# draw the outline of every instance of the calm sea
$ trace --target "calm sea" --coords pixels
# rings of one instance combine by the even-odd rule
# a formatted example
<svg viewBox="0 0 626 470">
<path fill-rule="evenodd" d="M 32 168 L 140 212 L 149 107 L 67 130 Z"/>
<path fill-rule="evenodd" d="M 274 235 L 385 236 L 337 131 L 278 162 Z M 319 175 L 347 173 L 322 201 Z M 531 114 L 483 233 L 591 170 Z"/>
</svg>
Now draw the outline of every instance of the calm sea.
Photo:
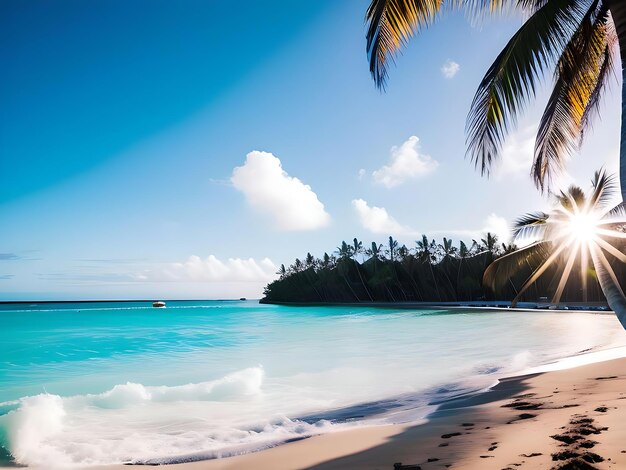
<svg viewBox="0 0 626 470">
<path fill-rule="evenodd" d="M 255 301 L 170 301 L 165 309 L 152 308 L 150 303 L 127 302 L 0 305 L 0 443 L 4 461 L 34 465 L 55 462 L 62 466 L 132 462 L 157 463 L 216 457 L 256 450 L 293 439 L 350 427 L 393 422 L 417 422 L 434 409 L 433 402 L 490 387 L 501 377 L 578 353 L 626 345 L 626 334 L 614 316 L 568 312 L 535 312 L 440 310 L 399 310 L 346 307 L 290 307 L 262 305 Z"/>
</svg>

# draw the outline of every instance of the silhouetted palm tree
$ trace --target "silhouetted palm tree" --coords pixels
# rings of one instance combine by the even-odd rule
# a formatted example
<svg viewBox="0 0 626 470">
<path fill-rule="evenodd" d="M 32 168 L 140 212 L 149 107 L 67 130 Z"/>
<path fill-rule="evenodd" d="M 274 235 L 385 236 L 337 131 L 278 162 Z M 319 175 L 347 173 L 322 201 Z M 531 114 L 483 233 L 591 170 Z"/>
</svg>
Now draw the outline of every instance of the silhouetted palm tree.
<svg viewBox="0 0 626 470">
<path fill-rule="evenodd" d="M 395 261 L 396 252 L 398 247 L 398 243 L 397 241 L 392 238 L 394 237 L 389 236 L 387 250 L 386 248 L 386 253 L 388 254 L 391 261 Z"/>
<path fill-rule="evenodd" d="M 422 235 L 422 240 L 416 240 L 416 256 L 418 260 L 424 263 L 433 264 L 437 259 L 436 253 L 437 247 L 435 240 L 429 241 L 427 235 Z"/>
<path fill-rule="evenodd" d="M 316 264 L 316 261 L 314 256 L 309 252 L 306 257 L 305 260 L 305 264 L 306 268 L 314 268 Z"/>
<path fill-rule="evenodd" d="M 350 245 L 349 245 L 344 241 L 342 241 L 341 246 L 337 248 L 336 252 L 335 252 L 339 258 L 343 260 L 348 259 L 352 257 L 352 249 Z"/>
<path fill-rule="evenodd" d="M 553 299 L 554 304 L 559 301 L 576 260 L 581 259 L 581 279 L 584 291 L 586 290 L 587 274 L 587 264 L 590 257 L 603 292 L 610 306 L 614 310 L 623 325 L 626 329 L 626 298 L 614 271 L 606 258 L 605 251 L 621 262 L 626 263 L 626 257 L 623 246 L 621 251 L 613 245 L 613 241 L 626 239 L 626 234 L 623 230 L 626 225 L 626 212 L 622 204 L 612 208 L 608 205 L 615 190 L 615 179 L 603 172 L 597 172 L 592 183 L 592 192 L 587 196 L 581 188 L 574 186 L 556 196 L 556 207 L 550 214 L 540 213 L 529 213 L 517 220 L 514 232 L 516 238 L 523 238 L 529 236 L 539 237 L 539 241 L 517 251 L 504 256 L 492 263 L 484 273 L 484 282 L 494 290 L 498 288 L 530 259 L 541 262 L 538 267 L 524 284 L 513 301 L 514 306 L 522 294 L 553 264 L 559 259 L 565 266 Z"/>
<path fill-rule="evenodd" d="M 437 295 L 438 299 L 441 300 L 441 296 L 432 264 L 436 262 L 436 255 L 437 245 L 435 240 L 429 241 L 427 236 L 423 235 L 421 240 L 416 240 L 417 249 L 416 256 L 419 261 L 428 265 Z"/>
<path fill-rule="evenodd" d="M 281 264 L 279 269 L 277 273 L 280 277 L 282 279 L 286 276 L 287 272 L 287 271 L 284 264 Z"/>
<path fill-rule="evenodd" d="M 481 251 L 484 251 L 490 253 L 492 259 L 498 256 L 499 254 L 498 237 L 494 234 L 487 232 L 484 238 L 481 239 L 480 247 Z"/>
<path fill-rule="evenodd" d="M 568 155 L 578 148 L 585 131 L 596 114 L 599 101 L 618 61 L 618 51 L 626 60 L 626 2 L 622 0 L 492 0 L 487 2 L 467 0 L 372 0 L 366 13 L 367 31 L 367 49 L 370 71 L 378 87 L 384 89 L 390 62 L 415 34 L 426 28 L 442 13 L 461 6 L 479 14 L 487 10 L 494 13 L 513 7 L 522 10 L 528 18 L 506 45 L 488 70 L 479 86 L 471 106 L 467 121 L 468 154 L 483 174 L 488 174 L 494 161 L 499 158 L 502 144 L 527 102 L 535 96 L 537 85 L 548 70 L 554 70 L 554 86 L 541 120 L 535 146 L 532 174 L 538 187 L 547 189 L 552 178 L 564 165 Z M 626 100 L 622 99 L 622 118 L 620 157 L 622 202 L 626 200 Z M 622 96 L 626 98 L 626 68 L 622 62 Z"/>
<path fill-rule="evenodd" d="M 441 254 L 442 258 L 451 257 L 455 257 L 457 252 L 457 248 L 452 245 L 452 240 L 444 237 L 443 240 L 443 244 L 438 245 L 438 248 Z"/>
<path fill-rule="evenodd" d="M 371 244 L 371 248 L 365 250 L 365 254 L 370 257 L 380 260 L 384 259 L 383 258 L 383 245 L 381 244 L 377 244 L 376 242 L 372 242 Z"/>
</svg>

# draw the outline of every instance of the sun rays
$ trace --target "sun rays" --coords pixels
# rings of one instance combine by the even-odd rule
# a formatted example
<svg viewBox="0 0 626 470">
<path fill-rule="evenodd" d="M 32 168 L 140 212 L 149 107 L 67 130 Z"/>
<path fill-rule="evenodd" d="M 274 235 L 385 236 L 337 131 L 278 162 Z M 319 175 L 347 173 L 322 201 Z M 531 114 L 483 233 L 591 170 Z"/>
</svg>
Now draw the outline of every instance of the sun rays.
<svg viewBox="0 0 626 470">
<path fill-rule="evenodd" d="M 516 241 L 532 238 L 536 241 L 525 248 L 501 258 L 493 263 L 485 273 L 485 282 L 493 288 L 505 281 L 504 277 L 521 267 L 522 263 L 530 258 L 541 261 L 524 284 L 513 301 L 513 307 L 529 287 L 553 265 L 562 266 L 562 271 L 552 300 L 553 304 L 559 302 L 570 277 L 575 274 L 575 266 L 579 264 L 578 274 L 581 280 L 583 298 L 586 302 L 587 284 L 590 268 L 598 275 L 598 279 L 610 305 L 617 312 L 615 305 L 624 305 L 624 293 L 607 254 L 626 264 L 626 256 L 623 252 L 623 244 L 619 240 L 626 240 L 626 212 L 621 204 L 612 208 L 610 203 L 616 189 L 614 177 L 603 172 L 597 172 L 592 182 L 592 192 L 588 195 L 579 187 L 571 186 L 568 190 L 555 195 L 556 205 L 550 214 L 540 213 L 526 214 L 517 221 L 514 228 L 514 237 Z"/>
</svg>

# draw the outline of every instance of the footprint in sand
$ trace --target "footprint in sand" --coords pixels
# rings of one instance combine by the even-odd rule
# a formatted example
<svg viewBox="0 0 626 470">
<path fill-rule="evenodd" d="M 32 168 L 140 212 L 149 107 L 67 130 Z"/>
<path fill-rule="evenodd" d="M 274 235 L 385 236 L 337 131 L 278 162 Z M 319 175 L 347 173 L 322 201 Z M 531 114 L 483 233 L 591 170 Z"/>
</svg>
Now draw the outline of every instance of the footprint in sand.
<svg viewBox="0 0 626 470">
<path fill-rule="evenodd" d="M 453 437 L 463 435 L 459 432 L 452 432 L 454 433 L 450 433 L 441 435 L 442 440 L 443 439 L 447 439 Z"/>
</svg>

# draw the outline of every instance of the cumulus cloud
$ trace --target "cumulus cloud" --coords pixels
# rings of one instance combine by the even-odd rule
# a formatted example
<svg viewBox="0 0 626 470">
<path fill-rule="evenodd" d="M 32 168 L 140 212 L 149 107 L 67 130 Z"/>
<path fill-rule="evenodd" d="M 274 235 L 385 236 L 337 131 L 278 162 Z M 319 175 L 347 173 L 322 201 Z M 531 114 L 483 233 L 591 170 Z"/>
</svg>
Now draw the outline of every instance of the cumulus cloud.
<svg viewBox="0 0 626 470">
<path fill-rule="evenodd" d="M 365 200 L 359 198 L 352 200 L 352 204 L 362 226 L 372 233 L 382 235 L 391 235 L 399 237 L 411 237 L 420 236 L 421 232 L 400 223 L 383 207 L 370 206 Z M 478 239 L 482 238 L 488 232 L 497 235 L 499 242 L 509 243 L 511 237 L 511 233 L 508 221 L 503 217 L 499 216 L 494 213 L 490 213 L 483 222 L 480 228 L 440 230 L 432 230 L 425 232 L 431 236 L 451 236 L 460 238 L 465 240 Z"/>
<path fill-rule="evenodd" d="M 500 178 L 513 175 L 522 175 L 526 177 L 530 172 L 534 154 L 534 148 L 537 129 L 537 125 L 531 125 L 522 128 L 508 135 L 503 144 L 501 151 L 501 161 L 496 171 L 496 176 Z"/>
<path fill-rule="evenodd" d="M 482 227 L 478 229 L 460 229 L 442 230 L 432 231 L 433 234 L 445 236 L 455 236 L 465 240 L 474 239 L 478 240 L 483 237 L 488 232 L 497 235 L 499 242 L 507 243 L 510 242 L 511 236 L 511 231 L 508 221 L 503 217 L 499 216 L 492 212 L 483 222 Z"/>
<path fill-rule="evenodd" d="M 275 279 L 277 268 L 269 258 L 264 258 L 259 261 L 252 258 L 245 259 L 239 258 L 233 258 L 223 261 L 212 255 L 204 259 L 193 254 L 184 262 L 170 263 L 159 269 L 145 271 L 135 276 L 138 281 L 199 282 L 260 282 L 265 283 Z"/>
<path fill-rule="evenodd" d="M 442 74 L 446 79 L 450 79 L 454 77 L 460 70 L 460 65 L 450 59 L 448 59 L 443 65 L 440 70 Z"/>
<path fill-rule="evenodd" d="M 352 200 L 352 204 L 363 227 L 374 234 L 391 235 L 407 235 L 415 233 L 411 229 L 402 225 L 393 218 L 384 207 L 369 206 L 365 200 L 359 198 Z"/>
<path fill-rule="evenodd" d="M 511 238 L 511 230 L 508 221 L 503 217 L 499 216 L 492 212 L 487 218 L 484 226 L 482 230 L 483 234 L 489 232 L 497 235 L 499 241 L 501 242 L 508 243 Z"/>
<path fill-rule="evenodd" d="M 397 186 L 408 180 L 427 175 L 435 171 L 439 163 L 428 155 L 422 154 L 420 150 L 419 140 L 417 136 L 412 136 L 399 146 L 395 146 L 391 148 L 390 163 L 373 172 L 372 175 L 376 183 L 381 184 L 389 188 Z"/>
<path fill-rule="evenodd" d="M 313 230 L 327 225 L 330 221 L 329 215 L 313 190 L 297 178 L 290 176 L 283 170 L 280 159 L 267 152 L 254 151 L 249 153 L 243 166 L 234 168 L 231 178 L 231 182 L 235 188 L 243 193 L 248 203 L 256 210 L 271 217 L 279 230 Z"/>
</svg>

